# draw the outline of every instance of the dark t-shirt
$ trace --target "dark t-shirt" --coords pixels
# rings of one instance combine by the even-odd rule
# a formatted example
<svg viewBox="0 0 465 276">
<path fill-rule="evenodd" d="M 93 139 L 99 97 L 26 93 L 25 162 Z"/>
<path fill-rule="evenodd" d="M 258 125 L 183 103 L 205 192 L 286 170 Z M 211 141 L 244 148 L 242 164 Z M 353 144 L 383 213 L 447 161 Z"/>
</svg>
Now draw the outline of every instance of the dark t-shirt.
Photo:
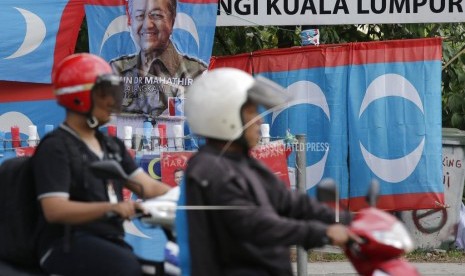
<svg viewBox="0 0 465 276">
<path fill-rule="evenodd" d="M 35 153 L 33 166 L 35 177 L 35 182 L 38 199 L 49 196 L 62 196 L 74 201 L 89 202 L 109 202 L 107 183 L 104 180 L 94 177 L 88 167 L 92 162 L 97 161 L 101 158 L 91 151 L 75 133 L 75 132 L 65 125 L 61 126 L 46 138 Z M 112 238 L 125 235 L 121 220 L 104 218 L 86 224 L 72 226 L 72 232 L 78 231 L 89 233 L 100 236 Z M 40 209 L 38 249 L 40 256 L 50 248 L 53 243 L 64 236 L 64 225 L 47 223 Z M 129 175 L 136 171 L 138 167 L 120 140 L 115 139 L 122 159 L 120 163 L 125 171 Z M 122 193 L 123 181 L 113 181 L 113 186 L 119 202 L 123 200 Z M 109 151 L 102 138 L 102 133 L 98 132 L 96 135 L 105 153 Z M 74 145 L 78 150 L 72 152 L 79 152 L 83 156 L 77 157 L 71 157 L 69 147 Z M 64 135 L 71 137 L 71 145 L 65 141 Z M 77 160 L 83 162 L 77 166 L 71 164 Z M 103 158 L 108 158 L 108 154 L 104 154 Z M 73 170 L 81 170 L 76 172 Z"/>
</svg>

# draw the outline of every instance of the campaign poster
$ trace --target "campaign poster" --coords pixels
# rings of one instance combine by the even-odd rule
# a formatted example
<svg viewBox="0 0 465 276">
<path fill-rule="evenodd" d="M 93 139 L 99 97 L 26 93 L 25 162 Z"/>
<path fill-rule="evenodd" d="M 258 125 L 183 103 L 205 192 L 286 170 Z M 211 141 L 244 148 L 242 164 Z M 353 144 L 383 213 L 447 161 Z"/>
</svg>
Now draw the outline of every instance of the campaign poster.
<svg viewBox="0 0 465 276">
<path fill-rule="evenodd" d="M 118 128 L 118 138 L 123 136 L 123 127 L 130 125 L 135 133 L 143 129 L 143 122 L 150 121 L 154 124 L 159 123 L 167 124 L 167 136 L 173 136 L 172 128 L 174 124 L 184 124 L 183 110 L 169 109 L 170 101 L 182 109 L 181 103 L 186 96 L 186 88 L 191 85 L 194 79 L 206 71 L 211 55 L 216 24 L 217 0 L 114 0 L 102 1 L 90 0 L 85 7 L 89 38 L 89 52 L 100 56 L 109 62 L 114 72 L 120 76 L 123 83 L 122 103 L 121 112 L 114 119 L 114 123 Z"/>
<path fill-rule="evenodd" d="M 148 173 L 153 179 L 157 180 L 161 180 L 160 155 L 156 154 L 145 154 L 147 155 L 136 156 L 136 163 Z"/>
<path fill-rule="evenodd" d="M 184 171 L 187 165 L 188 159 L 192 156 L 194 152 L 190 151 L 185 151 L 183 152 L 163 152 L 161 155 L 161 181 L 173 187 L 179 186 L 184 176 Z"/>
<path fill-rule="evenodd" d="M 278 177 L 286 184 L 286 187 L 290 188 L 290 182 L 288 170 L 287 159 L 284 142 L 280 141 L 277 141 L 262 145 L 258 145 L 251 150 L 250 155 L 254 158 L 262 162 Z"/>
<path fill-rule="evenodd" d="M 36 147 L 34 147 L 28 146 L 30 147 L 26 147 L 16 148 L 15 151 L 17 157 L 21 157 L 32 156 L 34 153 L 36 149 Z"/>
</svg>

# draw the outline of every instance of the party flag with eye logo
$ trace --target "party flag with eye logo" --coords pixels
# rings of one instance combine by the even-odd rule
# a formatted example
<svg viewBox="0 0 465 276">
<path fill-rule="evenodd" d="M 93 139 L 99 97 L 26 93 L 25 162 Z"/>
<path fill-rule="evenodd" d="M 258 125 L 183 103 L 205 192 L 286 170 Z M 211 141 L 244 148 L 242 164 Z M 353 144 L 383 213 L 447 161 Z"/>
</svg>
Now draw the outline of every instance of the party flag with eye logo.
<svg viewBox="0 0 465 276">
<path fill-rule="evenodd" d="M 133 40 L 134 35 L 131 36 L 131 24 L 135 24 L 134 19 L 131 19 L 128 15 L 132 1 L 126 2 L 123 0 L 90 0 L 86 6 L 86 17 L 88 26 L 89 38 L 89 46 L 90 52 L 101 56 L 108 61 L 121 56 L 137 53 L 140 46 Z M 171 40 L 179 53 L 188 57 L 198 59 L 208 64 L 211 54 L 216 24 L 216 18 L 217 0 L 178 0 L 175 20 L 171 36 Z"/>
<path fill-rule="evenodd" d="M 87 26 L 88 28 L 89 52 L 100 56 L 106 60 L 109 61 L 114 58 L 124 55 L 133 53 L 136 51 L 136 47 L 130 36 L 130 30 L 128 24 L 129 23 L 126 11 L 126 0 L 89 0 L 85 6 Z"/>
<path fill-rule="evenodd" d="M 43 1 L 23 0 L 3 0 L 0 12 L 0 21 L 2 28 L 0 39 L 0 80 L 36 83 L 51 83 L 51 75 L 53 67 L 66 56 L 73 53 L 78 33 L 84 14 L 83 6 L 85 0 L 47 0 Z"/>
<path fill-rule="evenodd" d="M 141 258 L 150 261 L 164 261 L 164 250 L 167 240 L 163 231 L 158 227 L 148 227 L 138 219 L 134 219 L 124 224 L 125 234 L 125 239 L 133 248 L 135 253 Z M 140 155 L 136 156 L 136 163 L 155 180 L 161 180 L 161 172 L 160 155 L 150 154 L 145 155 Z M 138 200 L 139 198 L 133 192 L 129 196 L 130 200 Z"/>
<path fill-rule="evenodd" d="M 197 58 L 208 64 L 210 59 L 212 50 L 216 25 L 217 0 L 178 0 L 178 10 L 173 33 L 173 39 L 179 51 L 186 55 Z"/>
<path fill-rule="evenodd" d="M 371 180 L 376 179 L 380 184 L 380 194 L 378 207 L 391 210 L 408 210 L 430 208 L 437 208 L 444 203 L 443 193 L 441 137 L 442 126 L 441 113 L 441 38 L 361 43 L 353 43 L 351 53 L 352 61 L 348 83 L 348 112 L 350 156 L 350 188 L 349 195 L 351 209 L 356 210 L 364 206 L 364 198 Z"/>
<path fill-rule="evenodd" d="M 372 178 L 380 183 L 379 208 L 397 210 L 436 208 L 444 204 L 444 193 L 441 160 L 441 39 L 426 39 L 357 43 L 260 51 L 234 56 L 212 58 L 210 69 L 221 67 L 235 67 L 254 74 L 260 74 L 280 84 L 295 98 L 285 106 L 275 110 L 264 118 L 272 125 L 270 134 L 283 137 L 287 129 L 297 134 L 306 134 L 307 143 L 297 150 L 307 152 L 306 185 L 312 195 L 312 188 L 326 176 L 335 179 L 340 188 L 340 198 L 354 211 L 365 205 L 365 196 Z M 296 164 L 292 154 L 288 163 L 292 167 Z"/>
<path fill-rule="evenodd" d="M 347 163 L 348 153 L 347 135 L 346 84 L 348 73 L 349 55 L 350 49 L 347 44 L 336 47 L 323 45 L 320 47 L 309 47 L 266 50 L 234 56 L 212 58 L 210 68 L 225 67 L 235 67 L 252 73 L 261 75 L 272 80 L 285 88 L 291 99 L 286 105 L 278 107 L 268 113 L 264 112 L 266 122 L 271 126 L 270 133 L 272 137 L 284 139 L 288 132 L 305 136 L 306 142 L 302 145 L 289 145 L 293 152 L 288 159 L 289 168 L 296 168 L 296 153 L 305 154 L 306 158 L 305 173 L 306 171 L 305 187 L 310 195 L 314 195 L 316 185 L 323 179 L 330 177 L 336 180 L 347 196 L 348 192 L 348 167 Z M 291 179 L 291 183 L 295 180 Z"/>
</svg>

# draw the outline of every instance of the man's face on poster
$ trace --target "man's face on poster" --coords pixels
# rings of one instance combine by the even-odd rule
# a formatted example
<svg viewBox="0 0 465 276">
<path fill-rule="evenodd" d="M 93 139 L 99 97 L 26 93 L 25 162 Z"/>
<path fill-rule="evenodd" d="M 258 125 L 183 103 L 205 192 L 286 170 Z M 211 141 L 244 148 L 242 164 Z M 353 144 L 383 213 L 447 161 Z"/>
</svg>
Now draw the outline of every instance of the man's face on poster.
<svg viewBox="0 0 465 276">
<path fill-rule="evenodd" d="M 132 0 L 131 25 L 131 31 L 135 41 L 139 46 L 143 52 L 158 52 L 157 55 L 161 54 L 165 50 L 168 45 L 170 36 L 172 32 L 174 21 L 174 14 L 171 13 L 169 9 L 169 0 Z"/>
<path fill-rule="evenodd" d="M 174 176 L 174 182 L 178 185 L 180 185 L 184 174 L 185 173 L 181 170 L 177 170 L 179 171 L 175 171 Z"/>
</svg>

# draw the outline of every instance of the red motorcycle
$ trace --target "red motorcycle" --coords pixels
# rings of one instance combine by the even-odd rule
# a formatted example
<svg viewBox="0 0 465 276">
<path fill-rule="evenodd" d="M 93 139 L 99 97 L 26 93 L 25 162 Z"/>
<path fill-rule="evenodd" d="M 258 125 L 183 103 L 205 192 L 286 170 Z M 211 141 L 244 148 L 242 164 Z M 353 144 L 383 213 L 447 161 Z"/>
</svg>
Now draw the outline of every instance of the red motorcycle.
<svg viewBox="0 0 465 276">
<path fill-rule="evenodd" d="M 379 183 L 376 181 L 372 181 L 367 196 L 368 207 L 362 209 L 355 213 L 348 229 L 360 237 L 362 241 L 358 243 L 354 241 L 349 242 L 345 249 L 345 253 L 355 269 L 360 275 L 373 276 L 395 275 L 404 276 L 411 276 L 420 275 L 416 268 L 405 259 L 402 256 L 414 249 L 413 242 L 407 230 L 402 222 L 394 216 L 386 212 L 376 208 L 376 203 L 379 190 Z M 317 197 L 320 201 L 332 204 L 336 203 L 336 183 L 332 180 L 324 180 L 318 185 L 317 192 Z"/>
</svg>

